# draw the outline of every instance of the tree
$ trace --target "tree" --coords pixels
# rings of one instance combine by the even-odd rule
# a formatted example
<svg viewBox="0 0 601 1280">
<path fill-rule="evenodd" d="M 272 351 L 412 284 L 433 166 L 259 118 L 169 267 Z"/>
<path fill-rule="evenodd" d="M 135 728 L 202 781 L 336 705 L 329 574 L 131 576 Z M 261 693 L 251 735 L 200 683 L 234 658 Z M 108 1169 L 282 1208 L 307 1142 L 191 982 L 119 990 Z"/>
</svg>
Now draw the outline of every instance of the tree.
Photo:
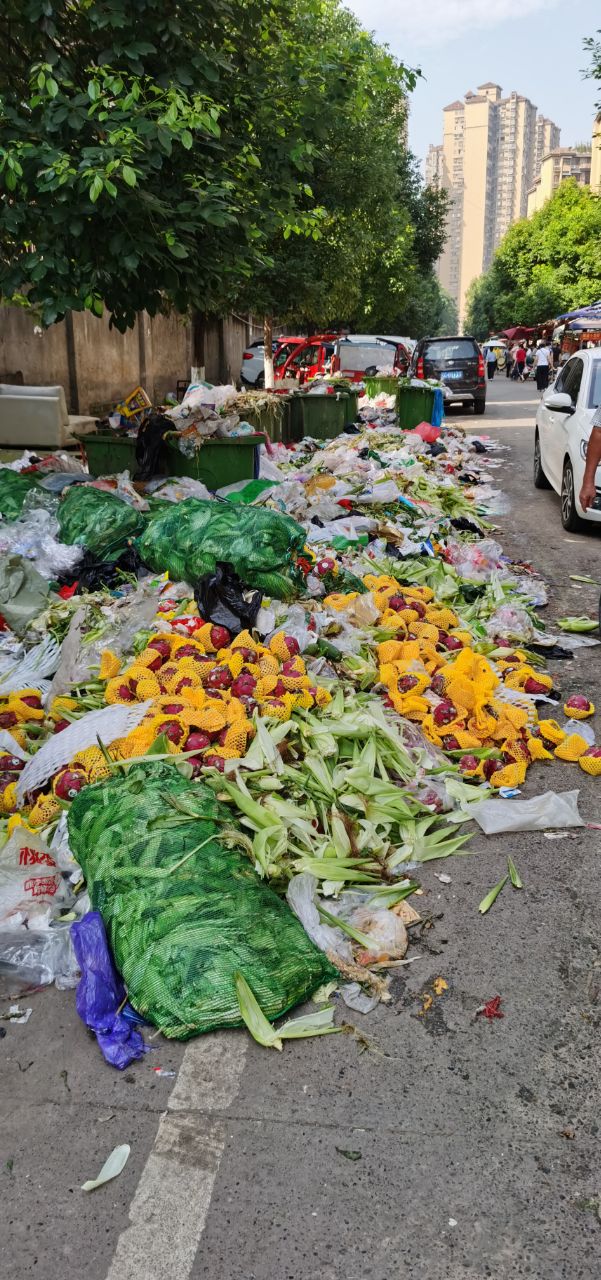
<svg viewBox="0 0 601 1280">
<path fill-rule="evenodd" d="M 532 326 L 564 312 L 596 301 L 601 294 L 601 202 L 588 188 L 577 185 L 574 180 L 567 180 L 531 219 L 518 222 L 509 229 L 495 255 L 489 271 L 473 283 L 468 294 L 467 326 L 481 339 L 491 332 L 517 325 Z"/>
<path fill-rule="evenodd" d="M 431 271 L 444 243 L 446 195 L 424 187 L 404 141 L 407 96 L 415 82 L 415 76 L 361 28 L 349 12 L 332 3 L 324 6 L 321 23 L 313 28 L 313 39 L 323 47 L 333 44 L 332 54 L 344 67 L 344 80 L 334 77 L 326 87 L 321 113 L 328 124 L 316 147 L 310 180 L 311 197 L 322 214 L 312 236 L 294 236 L 285 228 L 272 244 L 271 262 L 254 275 L 240 302 L 309 332 L 349 325 L 359 330 L 414 332 L 419 298 L 429 292 L 440 301 Z"/>
<path fill-rule="evenodd" d="M 320 115 L 325 86 L 338 78 L 343 89 L 344 67 L 310 39 L 312 21 L 319 20 L 328 0 L 237 0 L 183 0 L 173 9 L 160 0 L 5 0 L 0 47 L 0 173 L 5 205 L 0 233 L 0 294 L 36 307 L 46 325 L 63 316 L 68 309 L 108 310 L 119 329 L 132 324 L 139 309 L 223 310 L 234 301 L 244 281 L 267 262 L 273 238 L 284 231 L 312 232 L 318 216 L 307 178 L 325 121 Z M 295 14 L 304 25 L 304 40 L 294 44 Z"/>
</svg>

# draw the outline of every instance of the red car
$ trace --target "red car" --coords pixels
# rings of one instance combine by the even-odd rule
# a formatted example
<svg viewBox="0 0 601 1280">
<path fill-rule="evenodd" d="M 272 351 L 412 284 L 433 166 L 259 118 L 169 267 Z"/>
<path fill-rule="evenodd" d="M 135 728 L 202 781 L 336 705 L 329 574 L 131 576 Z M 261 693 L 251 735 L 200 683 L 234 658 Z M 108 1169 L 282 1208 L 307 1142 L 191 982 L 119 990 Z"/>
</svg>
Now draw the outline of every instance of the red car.
<svg viewBox="0 0 601 1280">
<path fill-rule="evenodd" d="M 330 372 L 330 365 L 338 335 L 332 334 L 323 334 L 307 338 L 285 338 L 274 356 L 274 375 L 276 382 L 285 378 L 295 378 L 301 383 L 310 378 Z"/>
</svg>

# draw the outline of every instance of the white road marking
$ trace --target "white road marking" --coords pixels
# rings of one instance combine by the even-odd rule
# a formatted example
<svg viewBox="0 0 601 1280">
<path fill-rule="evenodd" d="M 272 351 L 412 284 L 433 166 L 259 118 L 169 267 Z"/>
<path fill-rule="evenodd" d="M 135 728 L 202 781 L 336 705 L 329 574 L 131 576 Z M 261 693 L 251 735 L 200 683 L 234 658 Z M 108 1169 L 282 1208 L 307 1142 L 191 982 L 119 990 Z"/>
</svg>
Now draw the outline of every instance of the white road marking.
<svg viewBox="0 0 601 1280">
<path fill-rule="evenodd" d="M 215 1182 L 225 1143 L 226 1125 L 219 1117 L 234 1101 L 238 1092 L 246 1054 L 247 1038 L 245 1033 L 231 1031 L 202 1036 L 187 1046 L 167 1110 L 161 1117 L 153 1149 L 143 1170 L 129 1211 L 130 1224 L 120 1235 L 106 1280 L 188 1280 L 205 1226 Z M 215 1113 L 215 1119 L 207 1117 L 207 1112 Z"/>
</svg>

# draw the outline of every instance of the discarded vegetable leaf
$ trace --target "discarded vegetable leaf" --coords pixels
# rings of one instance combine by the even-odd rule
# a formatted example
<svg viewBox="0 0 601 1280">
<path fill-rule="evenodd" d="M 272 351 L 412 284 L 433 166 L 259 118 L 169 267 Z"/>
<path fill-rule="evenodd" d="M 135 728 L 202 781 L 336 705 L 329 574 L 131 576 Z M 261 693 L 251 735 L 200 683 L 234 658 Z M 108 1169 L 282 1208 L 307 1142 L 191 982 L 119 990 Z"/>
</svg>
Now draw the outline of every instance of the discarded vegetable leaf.
<svg viewBox="0 0 601 1280">
<path fill-rule="evenodd" d="M 512 885 L 514 888 L 519 889 L 523 888 L 523 883 L 515 865 L 511 857 L 508 857 L 508 870 Z"/>
<path fill-rule="evenodd" d="M 130 1154 L 130 1148 L 129 1144 L 123 1144 L 116 1147 L 111 1153 L 105 1162 L 96 1179 L 86 1181 L 81 1188 L 84 1191 L 89 1192 L 101 1186 L 119 1175 L 125 1166 Z"/>
<path fill-rule="evenodd" d="M 584 616 L 568 616 L 557 620 L 557 624 L 563 631 L 578 633 L 588 632 L 596 630 L 598 626 L 597 620 Z"/>
<path fill-rule="evenodd" d="M 501 881 L 496 885 L 491 890 L 482 900 L 479 905 L 479 912 L 484 915 L 491 907 L 509 879 L 509 875 L 505 875 Z"/>
<path fill-rule="evenodd" d="M 336 1146 L 336 1151 L 341 1155 L 347 1159 L 354 1162 L 358 1161 L 362 1158 L 362 1154 L 360 1151 L 347 1149 L 343 1149 Z"/>
<path fill-rule="evenodd" d="M 306 1015 L 286 1022 L 277 1030 L 271 1025 L 263 1013 L 249 985 L 241 973 L 234 974 L 241 1015 L 250 1033 L 257 1042 L 265 1047 L 271 1047 L 281 1051 L 284 1039 L 306 1038 L 315 1035 L 337 1033 L 342 1029 L 332 1025 L 334 1010 L 332 1006 L 327 1006 L 315 1013 Z"/>
</svg>

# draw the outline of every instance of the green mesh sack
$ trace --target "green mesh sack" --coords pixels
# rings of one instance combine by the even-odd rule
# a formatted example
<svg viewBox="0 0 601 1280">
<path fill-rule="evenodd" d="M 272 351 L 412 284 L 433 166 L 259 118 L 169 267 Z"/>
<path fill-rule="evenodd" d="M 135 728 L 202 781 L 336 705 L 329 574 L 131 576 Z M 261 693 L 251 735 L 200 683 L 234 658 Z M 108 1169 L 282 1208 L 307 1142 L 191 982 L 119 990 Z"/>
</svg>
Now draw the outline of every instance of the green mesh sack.
<svg viewBox="0 0 601 1280">
<path fill-rule="evenodd" d="M 73 485 L 59 504 L 57 515 L 61 541 L 70 545 L 75 544 L 86 547 L 90 551 L 103 558 L 116 557 L 122 553 L 129 541 L 141 533 L 146 523 L 146 517 L 119 498 L 110 493 L 87 486 Z"/>
<path fill-rule="evenodd" d="M 21 513 L 25 499 L 30 490 L 38 486 L 38 479 L 32 474 L 25 475 L 11 470 L 3 466 L 0 470 L 0 516 L 10 521 L 17 520 Z"/>
<path fill-rule="evenodd" d="M 117 967 L 123 976 L 132 1006 L 168 1037 L 182 1039 L 214 1029 L 242 1025 L 233 974 L 242 972 L 266 1016 L 272 1020 L 308 997 L 326 980 L 337 975 L 324 954 L 315 947 L 286 903 L 256 875 L 246 855 L 237 848 L 228 848 L 223 836 L 236 825 L 231 811 L 219 803 L 207 785 L 184 779 L 175 764 L 148 761 L 82 790 L 72 803 L 68 818 L 70 847 L 83 869 L 93 907 L 101 912 Z"/>
<path fill-rule="evenodd" d="M 189 499 L 177 504 L 168 504 L 164 513 L 153 515 L 137 545 L 140 556 L 146 565 L 155 572 L 168 571 L 171 578 L 196 583 L 206 572 L 213 572 L 218 561 L 230 563 L 247 586 L 264 589 L 265 575 L 270 575 L 272 585 L 269 594 L 284 599 L 292 598 L 300 588 L 295 569 L 296 558 L 304 546 L 306 535 L 302 527 L 289 517 L 271 510 L 254 507 L 247 508 L 224 502 Z"/>
</svg>

